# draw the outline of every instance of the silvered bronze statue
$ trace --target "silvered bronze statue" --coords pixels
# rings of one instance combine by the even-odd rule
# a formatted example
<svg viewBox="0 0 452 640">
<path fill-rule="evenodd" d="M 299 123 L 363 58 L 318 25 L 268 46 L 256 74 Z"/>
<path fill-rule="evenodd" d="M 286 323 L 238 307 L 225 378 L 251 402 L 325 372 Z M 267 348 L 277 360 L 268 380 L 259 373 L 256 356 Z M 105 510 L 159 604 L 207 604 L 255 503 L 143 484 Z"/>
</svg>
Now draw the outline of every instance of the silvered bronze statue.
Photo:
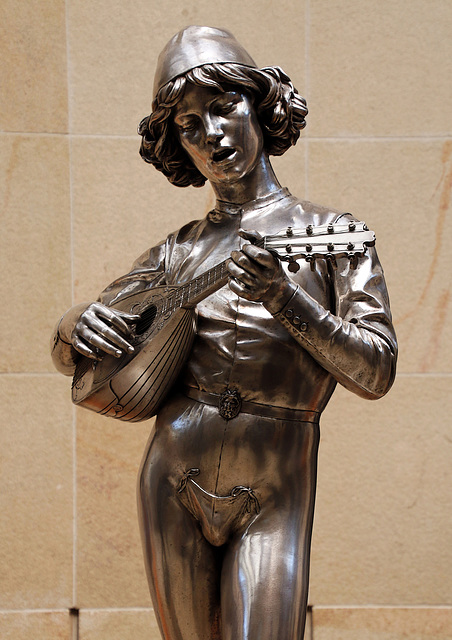
<svg viewBox="0 0 452 640">
<path fill-rule="evenodd" d="M 148 578 L 156 615 L 164 640 L 294 640 L 304 636 L 320 417 L 337 383 L 365 398 L 374 399 L 386 394 L 394 379 L 397 349 L 383 273 L 375 251 L 373 234 L 355 217 L 298 199 L 279 184 L 268 157 L 282 154 L 295 144 L 305 124 L 306 104 L 280 67 L 260 68 L 228 31 L 205 27 L 188 27 L 173 37 L 160 55 L 155 78 L 153 112 L 140 123 L 141 155 L 177 186 L 202 186 L 208 179 L 216 196 L 216 207 L 202 220 L 192 221 L 138 258 L 130 273 L 113 282 L 94 303 L 74 307 L 63 316 L 54 335 L 53 355 L 57 369 L 73 377 L 73 399 L 78 404 L 122 420 L 143 420 L 157 413 L 153 434 L 143 460 L 139 484 L 140 521 Z"/>
</svg>

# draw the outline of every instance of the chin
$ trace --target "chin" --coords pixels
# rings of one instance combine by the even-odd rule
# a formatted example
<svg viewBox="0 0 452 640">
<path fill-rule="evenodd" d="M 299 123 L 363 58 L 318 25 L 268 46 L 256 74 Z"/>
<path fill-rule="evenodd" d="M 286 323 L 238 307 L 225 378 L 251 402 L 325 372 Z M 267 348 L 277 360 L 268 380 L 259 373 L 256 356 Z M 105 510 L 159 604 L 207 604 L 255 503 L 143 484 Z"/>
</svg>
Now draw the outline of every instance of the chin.
<svg viewBox="0 0 452 640">
<path fill-rule="evenodd" d="M 211 180 L 218 183 L 234 183 L 246 178 L 247 176 L 251 174 L 251 170 L 244 170 L 238 167 L 234 166 L 227 171 L 220 172 L 212 175 Z"/>
</svg>

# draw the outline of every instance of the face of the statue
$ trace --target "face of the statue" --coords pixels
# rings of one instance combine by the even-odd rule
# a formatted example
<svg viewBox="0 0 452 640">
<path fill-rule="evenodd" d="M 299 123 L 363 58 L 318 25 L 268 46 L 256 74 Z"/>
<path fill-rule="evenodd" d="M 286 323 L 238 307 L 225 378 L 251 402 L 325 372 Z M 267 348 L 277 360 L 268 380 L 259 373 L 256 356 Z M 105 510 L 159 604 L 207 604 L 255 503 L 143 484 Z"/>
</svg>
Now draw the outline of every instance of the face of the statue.
<svg viewBox="0 0 452 640">
<path fill-rule="evenodd" d="M 236 91 L 221 92 L 215 89 L 187 84 L 184 96 L 176 107 L 174 122 L 181 144 L 199 171 L 212 183 L 233 183 L 241 180 L 252 173 L 263 155 L 263 136 L 250 96 Z"/>
</svg>

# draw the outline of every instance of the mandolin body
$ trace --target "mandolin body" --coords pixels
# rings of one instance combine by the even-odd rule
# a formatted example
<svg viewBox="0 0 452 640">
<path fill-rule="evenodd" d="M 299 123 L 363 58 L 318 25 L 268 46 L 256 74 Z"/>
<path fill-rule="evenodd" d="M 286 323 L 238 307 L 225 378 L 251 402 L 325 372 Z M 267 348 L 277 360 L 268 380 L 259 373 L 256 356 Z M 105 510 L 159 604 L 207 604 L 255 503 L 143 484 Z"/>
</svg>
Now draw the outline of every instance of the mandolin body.
<svg viewBox="0 0 452 640">
<path fill-rule="evenodd" d="M 153 417 L 177 378 L 191 350 L 196 331 L 196 313 L 193 307 L 186 308 L 172 304 L 177 295 L 178 287 L 161 286 L 154 288 L 147 292 L 139 292 L 123 298 L 110 307 L 134 314 L 139 314 L 141 318 L 129 340 L 136 350 L 134 354 L 123 354 L 119 359 L 106 354 L 99 363 L 83 357 L 77 365 L 72 384 L 72 399 L 75 404 L 92 410 L 103 415 L 126 421 L 134 422 L 146 420 Z"/>
</svg>

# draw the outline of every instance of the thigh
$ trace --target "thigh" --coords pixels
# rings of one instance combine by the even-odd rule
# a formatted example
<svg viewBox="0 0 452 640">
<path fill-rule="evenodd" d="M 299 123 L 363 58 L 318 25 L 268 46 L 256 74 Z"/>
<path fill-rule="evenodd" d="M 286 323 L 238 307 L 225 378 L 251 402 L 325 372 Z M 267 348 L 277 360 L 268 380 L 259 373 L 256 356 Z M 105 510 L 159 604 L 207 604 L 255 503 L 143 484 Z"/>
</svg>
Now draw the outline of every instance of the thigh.
<svg viewBox="0 0 452 640">
<path fill-rule="evenodd" d="M 155 612 L 164 640 L 220 640 L 220 588 L 221 562 L 220 551 L 207 543 L 197 523 L 178 499 L 175 484 L 171 477 L 171 470 L 160 456 L 154 459 L 150 450 L 143 463 L 140 478 L 138 500 L 143 548 L 148 579 Z"/>
<path fill-rule="evenodd" d="M 309 577 L 310 548 L 315 495 L 318 439 L 315 435 L 306 441 L 304 451 L 299 451 L 300 459 L 304 460 L 300 474 L 294 473 L 290 480 L 280 485 L 280 495 L 267 503 L 263 501 L 261 512 L 252 523 L 244 534 L 231 541 L 225 556 L 222 577 L 222 640 L 302 640 L 304 633 Z M 289 475 L 285 472 L 284 477 L 286 481 Z"/>
</svg>

